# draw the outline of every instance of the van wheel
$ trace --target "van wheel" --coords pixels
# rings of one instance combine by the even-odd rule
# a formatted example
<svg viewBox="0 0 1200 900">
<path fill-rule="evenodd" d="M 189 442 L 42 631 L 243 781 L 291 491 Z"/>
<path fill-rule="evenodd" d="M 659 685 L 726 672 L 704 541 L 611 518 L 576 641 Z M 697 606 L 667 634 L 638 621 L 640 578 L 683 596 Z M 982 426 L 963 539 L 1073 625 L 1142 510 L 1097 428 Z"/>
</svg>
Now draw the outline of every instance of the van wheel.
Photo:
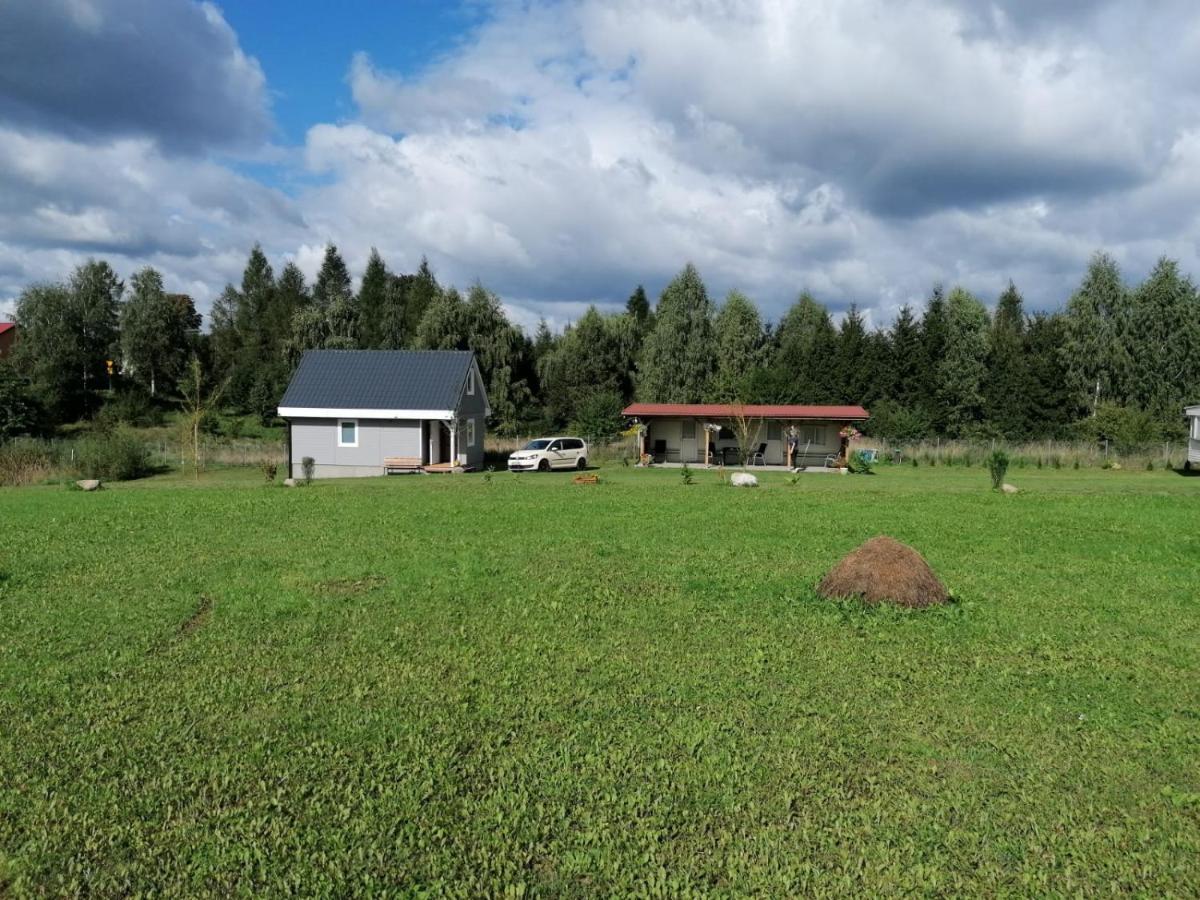
<svg viewBox="0 0 1200 900">
<path fill-rule="evenodd" d="M 577 461 L 576 468 L 581 471 L 586 470 L 587 466 L 587 461 L 585 457 L 580 457 Z"/>
<path fill-rule="evenodd" d="M 550 469 L 550 462 L 546 459 L 541 459 L 538 465 L 538 470 L 541 472 L 548 472 Z"/>
</svg>

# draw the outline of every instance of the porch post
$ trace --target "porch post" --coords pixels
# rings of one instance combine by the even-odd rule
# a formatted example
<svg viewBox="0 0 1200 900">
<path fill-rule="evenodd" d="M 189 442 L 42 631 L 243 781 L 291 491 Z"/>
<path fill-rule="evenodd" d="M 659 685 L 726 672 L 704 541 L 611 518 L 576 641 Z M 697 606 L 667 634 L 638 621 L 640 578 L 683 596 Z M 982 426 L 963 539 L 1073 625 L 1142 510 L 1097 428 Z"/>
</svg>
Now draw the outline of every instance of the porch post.
<svg viewBox="0 0 1200 900">
<path fill-rule="evenodd" d="M 458 465 L 457 446 L 457 420 L 451 420 L 448 424 L 450 431 L 450 461 L 453 467 Z"/>
</svg>

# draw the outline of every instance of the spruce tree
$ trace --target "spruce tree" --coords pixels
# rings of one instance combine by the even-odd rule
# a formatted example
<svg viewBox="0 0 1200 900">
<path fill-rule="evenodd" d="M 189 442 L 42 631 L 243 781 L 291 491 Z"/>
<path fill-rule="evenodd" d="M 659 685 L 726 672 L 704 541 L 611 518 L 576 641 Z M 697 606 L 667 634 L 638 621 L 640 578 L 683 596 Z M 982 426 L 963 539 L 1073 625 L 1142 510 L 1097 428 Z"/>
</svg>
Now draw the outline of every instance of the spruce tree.
<svg viewBox="0 0 1200 900">
<path fill-rule="evenodd" d="M 947 320 L 946 299 L 941 285 L 935 285 L 922 317 L 920 329 L 923 359 L 920 389 L 920 404 L 926 411 L 932 429 L 938 433 L 945 433 L 950 417 L 949 412 L 944 402 L 940 379 L 939 363 L 944 357 L 947 339 Z"/>
<path fill-rule="evenodd" d="M 889 338 L 890 374 L 888 396 L 910 411 L 921 405 L 927 360 L 922 343 L 921 330 L 910 306 L 904 305 L 891 326 Z"/>
<path fill-rule="evenodd" d="M 347 267 L 334 244 L 330 243 L 326 246 L 323 262 L 314 285 L 312 296 L 315 304 L 322 309 L 327 309 L 337 300 L 348 300 L 352 299 L 351 281 Z"/>
<path fill-rule="evenodd" d="M 367 265 L 361 282 L 357 300 L 359 320 L 359 337 L 361 346 L 366 349 L 375 349 L 383 347 L 386 327 L 387 308 L 389 300 L 389 275 L 386 265 L 376 248 L 372 247 Z"/>
<path fill-rule="evenodd" d="M 441 289 L 427 259 L 423 256 L 415 275 L 404 275 L 404 333 L 406 342 L 414 342 L 422 319 L 426 311 L 441 295 Z"/>
<path fill-rule="evenodd" d="M 650 304 L 643 286 L 639 284 L 628 300 L 626 306 L 626 311 L 638 326 L 645 326 L 648 322 L 651 312 Z"/>
<path fill-rule="evenodd" d="M 1028 367 L 1028 381 L 1026 409 L 1029 423 L 1029 437 L 1050 438 L 1061 437 L 1069 426 L 1077 417 L 1079 410 L 1076 396 L 1067 385 L 1063 348 L 1067 338 L 1067 326 L 1064 314 L 1037 313 L 1029 320 L 1025 334 L 1025 355 Z"/>
<path fill-rule="evenodd" d="M 838 332 L 836 358 L 833 364 L 834 399 L 838 402 L 848 404 L 860 404 L 865 402 L 874 373 L 874 360 L 872 356 L 863 318 L 859 312 L 856 304 L 852 304 L 843 319 Z"/>
<path fill-rule="evenodd" d="M 984 391 L 986 420 L 994 429 L 1007 438 L 1014 439 L 1025 437 L 1030 431 L 1029 409 L 1030 375 L 1026 357 L 1025 318 L 1022 297 L 1011 280 L 1000 298 L 988 335 L 987 365 Z"/>
<path fill-rule="evenodd" d="M 682 403 L 699 403 L 707 397 L 716 360 L 713 335 L 712 308 L 704 283 L 695 267 L 690 262 L 664 290 L 655 313 L 655 326 L 643 342 L 637 393 L 643 400 L 651 402 Z"/>
</svg>

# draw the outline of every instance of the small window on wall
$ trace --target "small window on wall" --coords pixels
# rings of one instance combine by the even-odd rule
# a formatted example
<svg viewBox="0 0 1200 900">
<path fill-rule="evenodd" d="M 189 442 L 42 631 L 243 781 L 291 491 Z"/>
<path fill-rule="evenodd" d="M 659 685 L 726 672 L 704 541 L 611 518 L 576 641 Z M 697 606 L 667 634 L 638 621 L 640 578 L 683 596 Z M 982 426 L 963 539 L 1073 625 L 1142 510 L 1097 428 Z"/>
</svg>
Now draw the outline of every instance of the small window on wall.
<svg viewBox="0 0 1200 900">
<path fill-rule="evenodd" d="M 475 391 L 475 380 L 474 369 L 472 368 L 468 373 L 466 392 L 469 395 L 474 395 Z"/>
<path fill-rule="evenodd" d="M 767 441 L 777 441 L 781 440 L 781 424 L 777 421 L 769 421 L 767 425 Z"/>
<path fill-rule="evenodd" d="M 690 419 L 683 419 L 681 437 L 684 440 L 694 440 L 696 437 L 696 424 L 694 420 Z"/>
<path fill-rule="evenodd" d="M 467 419 L 467 447 L 474 447 L 476 442 L 475 419 Z"/>
<path fill-rule="evenodd" d="M 338 425 L 338 447 L 358 447 L 358 424 L 357 420 L 339 420 Z"/>
</svg>

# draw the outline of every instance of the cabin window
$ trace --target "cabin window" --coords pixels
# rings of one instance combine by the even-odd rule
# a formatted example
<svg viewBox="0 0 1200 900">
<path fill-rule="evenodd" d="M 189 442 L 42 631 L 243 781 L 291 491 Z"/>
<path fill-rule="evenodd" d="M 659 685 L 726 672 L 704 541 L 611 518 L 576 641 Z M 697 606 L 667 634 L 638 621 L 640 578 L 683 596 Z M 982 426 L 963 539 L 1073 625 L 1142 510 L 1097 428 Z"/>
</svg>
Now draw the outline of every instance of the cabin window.
<svg viewBox="0 0 1200 900">
<path fill-rule="evenodd" d="M 694 420 L 690 419 L 685 419 L 682 423 L 681 439 L 686 440 L 695 440 L 696 436 L 696 424 Z"/>
<path fill-rule="evenodd" d="M 799 430 L 799 439 L 802 444 L 810 444 L 820 446 L 824 445 L 825 430 L 823 426 L 802 426 Z"/>
<path fill-rule="evenodd" d="M 475 382 L 474 369 L 472 368 L 468 373 L 466 392 L 469 395 L 474 395 L 475 391 Z"/>
<path fill-rule="evenodd" d="M 767 441 L 777 441 L 781 440 L 781 423 L 777 421 L 769 421 L 767 424 Z"/>
<path fill-rule="evenodd" d="M 358 447 L 358 420 L 338 420 L 338 447 Z"/>
<path fill-rule="evenodd" d="M 727 427 L 721 427 L 717 435 L 716 440 L 736 440 L 735 436 L 732 430 Z"/>
<path fill-rule="evenodd" d="M 467 420 L 467 447 L 474 447 L 476 442 L 475 420 L 473 418 Z"/>
</svg>

